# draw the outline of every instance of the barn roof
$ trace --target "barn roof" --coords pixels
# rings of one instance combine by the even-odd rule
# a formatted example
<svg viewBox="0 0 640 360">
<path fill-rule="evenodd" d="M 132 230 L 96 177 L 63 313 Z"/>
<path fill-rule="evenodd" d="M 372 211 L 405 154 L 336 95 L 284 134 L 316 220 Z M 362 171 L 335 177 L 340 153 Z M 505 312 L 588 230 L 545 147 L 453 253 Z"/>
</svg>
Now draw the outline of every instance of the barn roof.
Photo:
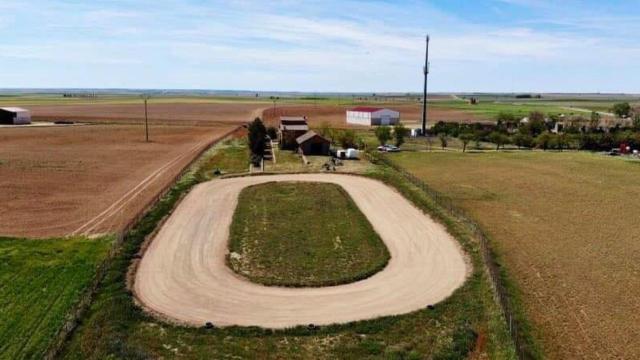
<svg viewBox="0 0 640 360">
<path fill-rule="evenodd" d="M 15 107 L 0 107 L 0 110 L 3 110 L 9 112 L 28 112 L 29 110 L 23 108 Z"/>
<path fill-rule="evenodd" d="M 284 117 L 280 117 L 280 130 L 287 131 L 305 131 L 309 130 L 306 118 L 302 117 L 288 117 L 282 116 Z"/>
<path fill-rule="evenodd" d="M 376 112 L 385 109 L 377 107 L 373 107 L 359 106 L 361 107 L 356 107 L 350 110 L 350 111 L 359 112 L 367 112 L 371 113 Z"/>
<path fill-rule="evenodd" d="M 281 116 L 280 119 L 281 123 L 305 123 L 305 125 L 307 121 L 306 117 L 300 116 Z"/>
<path fill-rule="evenodd" d="M 296 139 L 296 141 L 299 145 L 315 137 L 318 137 L 322 139 L 327 142 L 329 142 L 329 140 L 323 137 L 315 132 L 311 130 L 300 136 Z"/>
</svg>

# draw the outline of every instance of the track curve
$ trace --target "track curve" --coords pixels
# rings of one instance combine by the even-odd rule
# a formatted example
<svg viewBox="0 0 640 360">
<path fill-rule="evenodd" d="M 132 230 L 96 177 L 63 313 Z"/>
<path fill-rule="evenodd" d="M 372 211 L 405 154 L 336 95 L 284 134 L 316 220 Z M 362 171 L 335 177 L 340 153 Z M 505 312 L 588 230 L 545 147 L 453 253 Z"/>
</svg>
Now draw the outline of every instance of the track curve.
<svg viewBox="0 0 640 360">
<path fill-rule="evenodd" d="M 137 300 L 152 311 L 180 322 L 198 326 L 210 321 L 218 326 L 258 326 L 270 328 L 283 328 L 312 323 L 322 325 L 348 322 L 411 312 L 443 300 L 464 283 L 468 269 L 461 249 L 445 228 L 423 213 L 396 191 L 379 181 L 357 176 L 330 174 L 300 174 L 260 176 L 215 180 L 196 186 L 180 204 L 155 237 L 141 260 L 136 273 L 133 287 Z M 225 263 L 230 225 L 240 191 L 247 186 L 274 181 L 301 181 L 334 183 L 343 187 L 368 219 L 388 248 L 391 258 L 386 268 L 369 278 L 349 284 L 322 288 L 294 288 L 268 287 L 250 282 L 234 273 Z"/>
</svg>

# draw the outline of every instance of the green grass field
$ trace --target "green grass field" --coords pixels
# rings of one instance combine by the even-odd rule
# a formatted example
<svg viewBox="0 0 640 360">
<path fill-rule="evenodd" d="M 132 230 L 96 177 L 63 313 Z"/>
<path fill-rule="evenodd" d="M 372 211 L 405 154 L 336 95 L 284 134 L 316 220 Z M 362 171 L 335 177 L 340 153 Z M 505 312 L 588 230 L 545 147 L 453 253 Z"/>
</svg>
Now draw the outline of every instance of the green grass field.
<svg viewBox="0 0 640 360">
<path fill-rule="evenodd" d="M 496 244 L 508 271 L 521 290 L 521 300 L 534 325 L 539 329 L 538 335 L 549 358 L 589 357 L 596 353 L 605 358 L 638 358 L 640 335 L 637 325 L 640 320 L 636 299 L 640 298 L 640 284 L 637 280 L 640 273 L 640 264 L 637 260 L 640 253 L 640 228 L 637 223 L 636 209 L 640 198 L 640 162 L 582 152 L 529 152 L 445 153 L 408 152 L 392 155 L 392 159 L 439 191 L 449 196 L 485 228 Z"/>
<path fill-rule="evenodd" d="M 80 296 L 93 279 L 97 266 L 105 257 L 112 242 L 112 238 L 101 238 L 93 240 L 81 238 L 34 240 L 7 238 L 0 238 L 0 359 L 41 359 L 51 344 L 70 310 L 79 300 Z"/>
<path fill-rule="evenodd" d="M 231 227 L 229 248 L 232 254 L 226 259 L 233 270 L 255 282 L 273 286 L 327 286 L 348 283 L 366 278 L 383 269 L 389 259 L 388 250 L 371 225 L 345 191 L 339 185 L 318 183 L 269 183 L 246 188 L 241 192 Z"/>
<path fill-rule="evenodd" d="M 563 109 L 562 107 L 550 102 L 518 101 L 517 100 L 509 101 L 481 101 L 476 105 L 469 104 L 465 101 L 455 100 L 450 100 L 446 101 L 439 101 L 428 104 L 435 108 L 450 109 L 466 111 L 473 113 L 487 120 L 493 120 L 501 112 L 511 113 L 519 117 L 524 117 L 533 111 L 540 111 L 549 114 L 555 114 L 568 113 L 568 109 Z"/>
</svg>

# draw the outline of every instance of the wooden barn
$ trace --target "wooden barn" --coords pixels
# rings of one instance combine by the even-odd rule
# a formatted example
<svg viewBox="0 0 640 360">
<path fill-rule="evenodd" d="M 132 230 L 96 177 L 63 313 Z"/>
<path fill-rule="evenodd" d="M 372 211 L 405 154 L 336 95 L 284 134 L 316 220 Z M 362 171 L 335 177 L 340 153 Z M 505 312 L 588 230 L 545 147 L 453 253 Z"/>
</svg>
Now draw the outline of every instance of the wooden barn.
<svg viewBox="0 0 640 360">
<path fill-rule="evenodd" d="M 318 134 L 313 131 L 308 131 L 303 135 L 297 138 L 296 142 L 299 149 L 304 155 L 329 155 L 330 151 L 330 141 Z"/>
<path fill-rule="evenodd" d="M 281 149 L 296 149 L 298 145 L 296 139 L 309 131 L 309 128 L 306 117 L 286 117 L 282 116 L 284 117 L 280 117 L 280 122 L 278 135 L 279 145 Z"/>
</svg>

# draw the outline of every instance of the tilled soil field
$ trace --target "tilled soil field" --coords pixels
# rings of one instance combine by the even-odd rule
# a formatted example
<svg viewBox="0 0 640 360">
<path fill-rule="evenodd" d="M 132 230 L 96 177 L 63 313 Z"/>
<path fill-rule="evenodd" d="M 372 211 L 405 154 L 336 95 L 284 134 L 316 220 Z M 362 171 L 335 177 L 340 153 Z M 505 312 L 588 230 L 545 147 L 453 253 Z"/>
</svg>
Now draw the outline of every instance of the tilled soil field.
<svg viewBox="0 0 640 360">
<path fill-rule="evenodd" d="M 310 105 L 289 105 L 270 107 L 264 110 L 263 115 L 266 122 L 273 125 L 276 124 L 280 116 L 307 116 L 311 126 L 318 126 L 324 123 L 329 124 L 334 127 L 352 127 L 346 123 L 346 111 L 356 106 L 334 105 Z M 428 109 L 428 117 L 430 124 L 438 121 L 455 122 L 474 122 L 483 120 L 472 113 L 458 110 L 452 110 L 432 107 Z M 382 104 L 378 107 L 386 107 L 400 112 L 402 121 L 408 124 L 417 123 L 421 117 L 421 105 L 418 103 L 396 105 Z"/>
<path fill-rule="evenodd" d="M 164 188 L 203 148 L 236 127 L 231 124 L 224 126 L 171 126 L 153 125 L 150 130 L 151 143 L 144 143 L 144 127 L 131 125 L 92 125 L 68 127 L 22 128 L 0 129 L 0 235 L 35 237 L 48 237 L 72 234 L 95 234 L 119 229 L 123 226 Z"/>
<path fill-rule="evenodd" d="M 148 115 L 150 122 L 158 124 L 205 125 L 228 124 L 237 124 L 247 122 L 251 117 L 260 116 L 262 109 L 268 107 L 268 104 L 235 102 L 223 103 L 155 103 L 151 100 L 148 104 Z M 65 120 L 83 122 L 99 122 L 138 123 L 144 121 L 144 105 L 140 104 L 97 104 L 75 105 L 33 105 L 24 107 L 32 111 L 34 120 L 50 121 Z"/>
</svg>

